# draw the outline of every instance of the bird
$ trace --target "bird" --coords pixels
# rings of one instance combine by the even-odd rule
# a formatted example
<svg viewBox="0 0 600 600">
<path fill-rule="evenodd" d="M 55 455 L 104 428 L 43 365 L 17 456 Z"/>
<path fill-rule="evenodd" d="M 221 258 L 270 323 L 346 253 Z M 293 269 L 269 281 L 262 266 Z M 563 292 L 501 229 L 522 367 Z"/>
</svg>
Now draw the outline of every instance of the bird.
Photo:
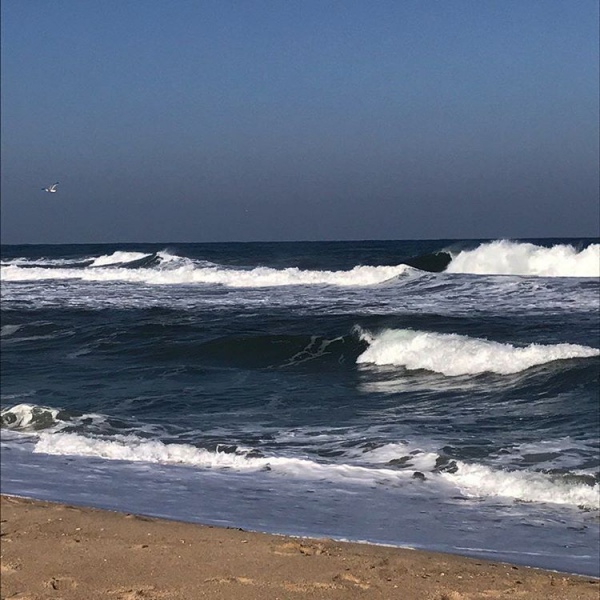
<svg viewBox="0 0 600 600">
<path fill-rule="evenodd" d="M 56 193 L 57 191 L 56 186 L 60 183 L 58 182 L 57 182 L 45 188 L 42 188 L 43 191 L 51 193 Z"/>
</svg>

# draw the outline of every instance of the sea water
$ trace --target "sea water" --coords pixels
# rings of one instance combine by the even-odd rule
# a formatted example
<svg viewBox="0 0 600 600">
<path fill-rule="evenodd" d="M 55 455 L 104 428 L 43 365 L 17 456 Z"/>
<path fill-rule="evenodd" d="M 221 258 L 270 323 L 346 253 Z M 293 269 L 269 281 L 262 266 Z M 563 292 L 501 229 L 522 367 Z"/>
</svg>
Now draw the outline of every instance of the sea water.
<svg viewBox="0 0 600 600">
<path fill-rule="evenodd" d="M 599 505 L 600 244 L 595 239 L 541 240 L 462 240 L 294 243 L 155 244 L 2 246 L 1 265 L 1 484 L 3 493 L 190 521 L 285 534 L 334 538 L 442 551 L 599 576 Z"/>
</svg>

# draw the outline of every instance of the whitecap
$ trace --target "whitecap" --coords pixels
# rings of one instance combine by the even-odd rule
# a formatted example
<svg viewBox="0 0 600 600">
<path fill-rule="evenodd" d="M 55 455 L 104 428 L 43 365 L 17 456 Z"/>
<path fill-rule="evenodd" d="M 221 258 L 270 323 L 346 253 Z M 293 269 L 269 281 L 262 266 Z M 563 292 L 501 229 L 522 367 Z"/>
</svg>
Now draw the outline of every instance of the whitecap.
<svg viewBox="0 0 600 600">
<path fill-rule="evenodd" d="M 464 250 L 458 253 L 451 253 L 454 257 L 445 271 L 449 273 L 493 274 L 556 277 L 600 277 L 600 244 L 592 244 L 582 250 L 578 250 L 571 245 L 561 244 L 550 247 L 543 247 L 528 243 L 515 242 L 506 240 L 497 240 L 492 242 L 483 244 L 473 250 Z"/>
<path fill-rule="evenodd" d="M 591 357 L 600 355 L 600 350 L 590 347 L 566 343 L 549 345 L 533 344 L 523 347 L 455 334 L 444 334 L 420 331 L 387 329 L 375 334 L 362 330 L 358 330 L 361 339 L 370 345 L 357 359 L 357 364 L 391 365 L 404 367 L 409 370 L 417 370 L 422 369 L 439 373 L 448 376 L 473 375 L 489 372 L 500 374 L 509 374 L 521 372 L 531 367 L 562 359 Z"/>
</svg>

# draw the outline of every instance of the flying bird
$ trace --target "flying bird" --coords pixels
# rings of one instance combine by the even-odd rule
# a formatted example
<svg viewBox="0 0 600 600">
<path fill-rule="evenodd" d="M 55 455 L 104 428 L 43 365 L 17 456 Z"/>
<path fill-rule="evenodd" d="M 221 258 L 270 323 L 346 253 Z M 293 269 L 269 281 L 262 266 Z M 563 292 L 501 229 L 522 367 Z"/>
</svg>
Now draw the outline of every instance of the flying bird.
<svg viewBox="0 0 600 600">
<path fill-rule="evenodd" d="M 60 182 L 57 182 L 45 188 L 42 188 L 43 191 L 51 193 L 56 193 L 57 191 L 57 189 L 56 188 L 59 183 Z"/>
</svg>

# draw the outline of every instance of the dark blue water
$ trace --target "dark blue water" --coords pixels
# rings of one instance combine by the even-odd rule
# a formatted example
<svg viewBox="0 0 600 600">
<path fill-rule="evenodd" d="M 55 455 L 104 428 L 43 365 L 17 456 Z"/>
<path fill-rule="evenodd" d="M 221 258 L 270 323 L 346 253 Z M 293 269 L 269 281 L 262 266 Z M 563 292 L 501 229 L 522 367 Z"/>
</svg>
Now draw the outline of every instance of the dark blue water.
<svg viewBox="0 0 600 600">
<path fill-rule="evenodd" d="M 141 244 L 2 247 L 2 492 L 206 522 L 303 535 L 320 535 L 486 556 L 567 571 L 597 574 L 599 486 L 600 247 L 597 240 L 576 240 L 353 242 L 247 244 Z"/>
</svg>

